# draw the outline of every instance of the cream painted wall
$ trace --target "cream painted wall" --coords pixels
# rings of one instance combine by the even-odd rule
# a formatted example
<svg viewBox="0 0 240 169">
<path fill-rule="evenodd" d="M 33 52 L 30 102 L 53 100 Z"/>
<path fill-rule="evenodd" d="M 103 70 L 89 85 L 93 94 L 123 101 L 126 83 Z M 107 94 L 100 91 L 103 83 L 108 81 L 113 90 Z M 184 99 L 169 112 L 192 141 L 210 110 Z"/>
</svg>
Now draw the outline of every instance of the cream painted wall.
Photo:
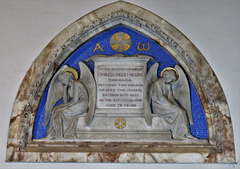
<svg viewBox="0 0 240 169">
<path fill-rule="evenodd" d="M 240 112 L 240 43 L 240 0 L 234 0 L 157 0 L 132 0 L 130 1 L 157 14 L 171 23 L 186 35 L 198 48 L 206 58 L 217 75 L 226 95 L 230 109 L 234 131 L 237 164 L 106 164 L 60 163 L 6 163 L 5 159 L 8 130 L 9 121 L 14 100 L 21 82 L 30 66 L 34 60 L 52 38 L 63 29 L 78 18 L 91 11 L 108 3 L 113 2 L 112 0 L 47 0 L 0 0 L 0 95 L 0 128 L 1 132 L 0 141 L 0 168 L 9 169 L 24 168 L 26 169 L 49 168 L 102 168 L 106 169 L 119 168 L 132 169 L 151 168 L 155 169 L 160 168 L 183 168 L 187 169 L 194 168 L 228 169 L 235 168 L 240 168 L 239 157 L 239 142 L 240 138 L 239 134 Z"/>
</svg>

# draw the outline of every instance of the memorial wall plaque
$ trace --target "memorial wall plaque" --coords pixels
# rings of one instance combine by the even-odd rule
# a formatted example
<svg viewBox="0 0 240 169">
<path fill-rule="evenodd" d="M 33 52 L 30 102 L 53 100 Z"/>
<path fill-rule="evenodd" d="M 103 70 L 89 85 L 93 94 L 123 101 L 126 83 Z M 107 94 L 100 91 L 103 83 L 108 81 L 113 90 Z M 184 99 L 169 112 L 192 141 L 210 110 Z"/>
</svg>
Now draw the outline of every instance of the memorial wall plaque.
<svg viewBox="0 0 240 169">
<path fill-rule="evenodd" d="M 19 90 L 14 106 L 10 122 L 7 155 L 7 161 L 38 162 L 145 162 L 211 163 L 231 163 L 235 162 L 233 135 L 230 115 L 224 94 L 216 77 L 208 63 L 194 45 L 180 32 L 168 22 L 146 10 L 126 2 L 120 1 L 98 9 L 91 13 L 86 15 L 69 26 L 54 38 L 38 57 L 29 70 Z"/>
</svg>

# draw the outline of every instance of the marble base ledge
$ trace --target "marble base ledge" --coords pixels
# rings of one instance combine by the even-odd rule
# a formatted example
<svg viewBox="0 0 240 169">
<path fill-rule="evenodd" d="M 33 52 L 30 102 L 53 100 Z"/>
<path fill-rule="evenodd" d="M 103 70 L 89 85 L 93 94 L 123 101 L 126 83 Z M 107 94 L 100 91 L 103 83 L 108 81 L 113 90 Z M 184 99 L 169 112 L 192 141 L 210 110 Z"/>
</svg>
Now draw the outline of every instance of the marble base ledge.
<svg viewBox="0 0 240 169">
<path fill-rule="evenodd" d="M 183 153 L 181 152 L 190 153 L 198 153 L 217 152 L 214 146 L 210 145 L 206 140 L 187 142 L 183 140 L 171 142 L 167 141 L 149 143 L 145 142 L 134 142 L 136 143 L 130 142 L 90 142 L 68 141 L 63 142 L 53 141 L 39 141 L 28 144 L 24 150 L 24 152 L 103 152 L 116 153 L 126 152 L 157 153 Z"/>
</svg>

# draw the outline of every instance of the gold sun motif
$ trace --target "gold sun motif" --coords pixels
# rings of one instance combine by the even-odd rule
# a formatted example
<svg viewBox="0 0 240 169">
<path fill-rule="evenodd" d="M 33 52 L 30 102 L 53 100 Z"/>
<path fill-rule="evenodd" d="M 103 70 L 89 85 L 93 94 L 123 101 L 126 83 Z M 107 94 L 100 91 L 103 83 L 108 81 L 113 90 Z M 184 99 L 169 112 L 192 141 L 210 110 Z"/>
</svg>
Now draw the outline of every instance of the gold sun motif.
<svg viewBox="0 0 240 169">
<path fill-rule="evenodd" d="M 115 120 L 115 124 L 114 122 L 116 128 L 121 129 L 125 128 L 126 126 L 126 120 L 122 118 L 119 118 Z"/>
<path fill-rule="evenodd" d="M 115 33 L 114 36 L 113 34 L 110 40 L 110 44 L 113 50 L 120 52 L 123 52 L 128 50 L 131 46 L 131 37 L 127 34 L 123 32 L 117 32 L 119 33 Z"/>
</svg>

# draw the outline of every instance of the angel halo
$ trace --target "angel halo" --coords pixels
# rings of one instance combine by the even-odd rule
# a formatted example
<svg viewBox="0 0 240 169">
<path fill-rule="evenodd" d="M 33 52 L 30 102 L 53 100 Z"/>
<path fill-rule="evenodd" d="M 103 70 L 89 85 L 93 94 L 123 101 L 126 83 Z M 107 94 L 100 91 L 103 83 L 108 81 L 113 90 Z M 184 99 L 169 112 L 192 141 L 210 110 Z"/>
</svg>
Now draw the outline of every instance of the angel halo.
<svg viewBox="0 0 240 169">
<path fill-rule="evenodd" d="M 73 77 L 74 75 L 75 80 L 78 80 L 78 74 L 75 69 L 67 67 L 67 68 L 63 70 L 61 74 L 65 73 L 66 72 L 72 73 Z"/>
<path fill-rule="evenodd" d="M 160 77 L 162 78 L 164 76 L 164 72 L 167 71 L 174 71 L 176 78 L 176 80 L 172 82 L 171 83 L 171 84 L 175 83 L 178 79 L 179 78 L 179 74 L 178 74 L 177 70 L 171 67 L 168 67 L 164 68 L 161 72 Z"/>
</svg>

